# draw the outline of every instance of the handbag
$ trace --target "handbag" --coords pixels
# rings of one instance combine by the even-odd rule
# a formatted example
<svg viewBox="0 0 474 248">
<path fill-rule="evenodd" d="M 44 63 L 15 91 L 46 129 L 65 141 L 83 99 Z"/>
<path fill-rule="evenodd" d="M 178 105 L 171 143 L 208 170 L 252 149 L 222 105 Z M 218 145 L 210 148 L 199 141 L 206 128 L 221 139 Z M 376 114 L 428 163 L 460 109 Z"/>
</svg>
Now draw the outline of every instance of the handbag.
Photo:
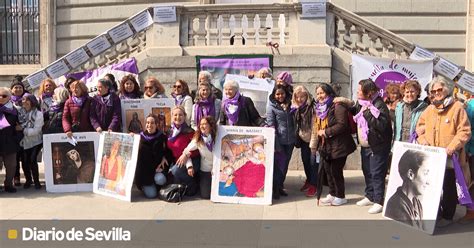
<svg viewBox="0 0 474 248">
<path fill-rule="evenodd" d="M 187 188 L 187 186 L 182 184 L 169 184 L 169 185 L 162 187 L 159 191 L 158 198 L 164 201 L 169 202 L 181 202 Z"/>
</svg>

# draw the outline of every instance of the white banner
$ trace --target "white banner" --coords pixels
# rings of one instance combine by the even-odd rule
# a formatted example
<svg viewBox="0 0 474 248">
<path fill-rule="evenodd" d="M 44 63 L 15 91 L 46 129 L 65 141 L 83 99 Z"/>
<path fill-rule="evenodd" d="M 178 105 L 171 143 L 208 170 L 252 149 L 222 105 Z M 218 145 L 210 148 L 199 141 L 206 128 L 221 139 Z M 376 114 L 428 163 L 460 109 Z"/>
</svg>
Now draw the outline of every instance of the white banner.
<svg viewBox="0 0 474 248">
<path fill-rule="evenodd" d="M 357 100 L 357 90 L 359 81 L 370 78 L 374 81 L 381 90 L 381 95 L 385 97 L 385 87 L 391 83 L 398 83 L 400 84 L 407 80 L 417 80 L 421 85 L 422 89 L 432 80 L 433 64 L 431 60 L 423 61 L 401 60 L 358 55 L 352 54 L 352 74 L 351 78 L 352 92 L 352 98 Z M 426 93 L 422 90 L 421 98 L 425 97 Z"/>
<path fill-rule="evenodd" d="M 171 126 L 171 110 L 175 105 L 174 99 L 170 98 L 160 98 L 156 99 L 133 99 L 121 100 L 122 118 L 122 122 L 123 132 L 128 133 L 132 132 L 137 134 L 145 129 L 145 118 L 151 113 L 155 114 L 159 120 L 157 124 L 158 125 L 158 129 L 165 133 L 167 133 Z"/>
</svg>

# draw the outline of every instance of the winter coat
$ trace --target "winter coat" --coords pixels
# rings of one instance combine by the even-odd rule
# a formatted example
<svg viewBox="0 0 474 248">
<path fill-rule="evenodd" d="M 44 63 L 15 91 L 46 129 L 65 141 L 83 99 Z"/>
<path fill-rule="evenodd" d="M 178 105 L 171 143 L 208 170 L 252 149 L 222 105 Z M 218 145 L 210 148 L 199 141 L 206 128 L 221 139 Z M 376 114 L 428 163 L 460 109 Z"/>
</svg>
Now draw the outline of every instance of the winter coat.
<svg viewBox="0 0 474 248">
<path fill-rule="evenodd" d="M 290 106 L 285 110 L 281 107 L 279 103 L 271 100 L 266 112 L 267 113 L 266 124 L 267 125 L 275 128 L 275 149 L 280 151 L 280 145 L 285 145 L 294 144 L 296 139 L 296 128 L 294 116 L 294 112 L 290 111 Z"/>
<path fill-rule="evenodd" d="M 26 150 L 43 143 L 42 142 L 42 128 L 44 123 L 43 118 L 43 114 L 40 110 L 36 109 L 32 109 L 31 111 L 27 112 L 26 117 L 26 122 L 20 124 L 23 128 L 23 132 L 24 136 L 22 140 L 20 141 L 20 145 Z"/>
<path fill-rule="evenodd" d="M 248 97 L 241 95 L 239 98 L 240 108 L 237 123 L 234 124 L 234 126 L 262 126 L 265 122 L 258 112 L 252 100 Z M 225 114 L 225 110 L 223 106 L 222 106 L 219 120 L 221 125 L 230 125 L 227 115 Z"/>
<path fill-rule="evenodd" d="M 49 110 L 46 114 L 48 117 L 43 127 L 43 134 L 61 133 L 65 133 L 62 124 L 63 109 L 64 104 L 63 104 L 58 112 L 55 112 L 51 110 Z"/>
<path fill-rule="evenodd" d="M 19 149 L 19 142 L 20 138 L 18 137 L 18 133 L 15 129 L 16 126 L 18 122 L 18 116 L 13 114 L 8 113 L 4 113 L 4 116 L 10 125 L 11 126 L 1 129 L 0 130 L 0 156 L 8 155 L 9 154 L 16 153 Z"/>
<path fill-rule="evenodd" d="M 91 106 L 89 116 L 91 124 L 96 131 L 99 127 L 104 131 L 108 130 L 112 130 L 114 132 L 121 132 L 121 102 L 119 97 L 115 93 L 111 92 L 109 95 L 109 100 L 107 104 L 102 102 L 102 97 L 98 95 L 94 96 Z"/>
<path fill-rule="evenodd" d="M 403 114 L 406 103 L 402 101 L 398 103 L 395 110 L 394 132 L 394 140 L 396 141 L 400 141 L 402 137 L 402 130 Z M 417 106 L 413 109 L 410 120 L 411 120 L 410 127 L 410 134 L 411 134 L 415 131 L 418 120 L 422 113 L 428 106 L 425 102 L 420 100 Z"/>
</svg>

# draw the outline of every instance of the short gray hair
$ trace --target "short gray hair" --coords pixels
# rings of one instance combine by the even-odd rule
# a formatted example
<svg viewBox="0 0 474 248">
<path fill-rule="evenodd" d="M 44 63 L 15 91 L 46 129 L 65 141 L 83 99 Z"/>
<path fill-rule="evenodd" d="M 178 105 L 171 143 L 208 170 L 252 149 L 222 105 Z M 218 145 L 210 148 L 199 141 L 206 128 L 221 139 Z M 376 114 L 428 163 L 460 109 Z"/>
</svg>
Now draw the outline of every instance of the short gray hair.
<svg viewBox="0 0 474 248">
<path fill-rule="evenodd" d="M 9 96 L 10 98 L 12 94 L 10 89 L 7 87 L 0 87 L 0 93 L 1 91 L 5 92 L 5 94 Z"/>
<path fill-rule="evenodd" d="M 212 74 L 208 71 L 207 71 L 203 70 L 205 71 L 200 71 L 199 74 L 200 77 L 201 75 L 205 76 L 207 80 L 210 84 L 212 76 Z"/>
<path fill-rule="evenodd" d="M 264 71 L 269 74 L 270 77 L 273 77 L 273 73 L 271 68 L 267 67 L 262 67 L 257 73 L 257 75 L 261 75 L 259 74 Z"/>
<path fill-rule="evenodd" d="M 224 88 L 228 86 L 233 88 L 237 91 L 241 90 L 240 89 L 239 85 L 236 81 L 232 80 L 228 80 L 224 82 L 223 88 Z"/>
<path fill-rule="evenodd" d="M 440 76 L 436 76 L 430 81 L 429 86 L 429 88 L 430 92 L 433 88 L 435 84 L 439 84 L 448 92 L 448 96 L 452 96 L 454 88 L 454 87 L 453 83 L 449 82 L 449 80 L 444 77 Z"/>
<path fill-rule="evenodd" d="M 56 87 L 58 88 L 54 89 L 54 95 L 56 95 L 57 102 L 59 103 L 63 103 L 68 99 L 69 95 L 69 91 L 66 89 L 62 87 Z"/>
</svg>

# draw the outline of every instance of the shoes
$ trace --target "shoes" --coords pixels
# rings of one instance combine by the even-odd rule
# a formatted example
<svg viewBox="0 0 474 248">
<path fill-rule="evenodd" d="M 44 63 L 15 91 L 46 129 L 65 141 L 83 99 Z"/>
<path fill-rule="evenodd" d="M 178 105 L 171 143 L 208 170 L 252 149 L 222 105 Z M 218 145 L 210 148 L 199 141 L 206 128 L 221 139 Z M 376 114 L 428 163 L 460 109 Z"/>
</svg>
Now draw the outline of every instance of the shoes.
<svg viewBox="0 0 474 248">
<path fill-rule="evenodd" d="M 307 196 L 305 197 L 312 197 L 316 196 L 317 190 L 315 186 L 311 185 L 309 185 L 308 189 L 305 195 Z"/>
<path fill-rule="evenodd" d="M 309 181 L 305 181 L 304 185 L 300 188 L 300 191 L 303 192 L 307 191 L 309 189 L 310 185 L 308 182 Z"/>
<path fill-rule="evenodd" d="M 458 221 L 459 224 L 464 224 L 462 225 L 467 224 L 474 223 L 474 210 L 467 210 L 467 211 L 464 217 L 463 217 L 459 220 Z"/>
<path fill-rule="evenodd" d="M 279 194 L 282 196 L 286 196 L 284 197 L 288 196 L 288 194 L 285 190 L 281 188 L 280 190 L 279 188 Z"/>
<path fill-rule="evenodd" d="M 341 198 L 335 197 L 331 203 L 329 203 L 333 206 L 339 206 L 347 203 L 347 199 L 343 198 Z"/>
<path fill-rule="evenodd" d="M 14 186 L 21 186 L 20 178 L 19 177 L 15 177 L 14 180 Z"/>
<path fill-rule="evenodd" d="M 273 187 L 272 198 L 275 200 L 279 200 L 280 198 L 280 193 L 278 189 L 274 188 Z"/>
<path fill-rule="evenodd" d="M 356 205 L 361 206 L 369 206 L 373 204 L 372 200 L 371 202 L 366 196 L 365 198 L 357 202 Z"/>
<path fill-rule="evenodd" d="M 453 224 L 453 220 L 450 220 L 442 218 L 438 220 L 437 221 L 435 226 L 438 228 L 443 228 L 448 226 L 452 224 Z"/>
<path fill-rule="evenodd" d="M 36 190 L 37 189 L 38 190 L 42 188 L 42 186 L 39 182 L 35 182 L 34 186 Z"/>
<path fill-rule="evenodd" d="M 5 192 L 12 193 L 16 193 L 17 191 L 15 187 L 11 186 L 5 186 L 4 188 Z"/>
<path fill-rule="evenodd" d="M 369 214 L 377 214 L 382 212 L 383 208 L 383 206 L 377 203 L 374 203 L 374 204 L 368 211 Z"/>
<path fill-rule="evenodd" d="M 30 181 L 26 181 L 23 186 L 24 189 L 27 189 L 31 187 L 32 182 Z"/>
<path fill-rule="evenodd" d="M 326 197 L 320 200 L 320 204 L 325 205 L 331 205 L 331 203 L 335 198 L 335 197 L 329 194 Z"/>
</svg>

